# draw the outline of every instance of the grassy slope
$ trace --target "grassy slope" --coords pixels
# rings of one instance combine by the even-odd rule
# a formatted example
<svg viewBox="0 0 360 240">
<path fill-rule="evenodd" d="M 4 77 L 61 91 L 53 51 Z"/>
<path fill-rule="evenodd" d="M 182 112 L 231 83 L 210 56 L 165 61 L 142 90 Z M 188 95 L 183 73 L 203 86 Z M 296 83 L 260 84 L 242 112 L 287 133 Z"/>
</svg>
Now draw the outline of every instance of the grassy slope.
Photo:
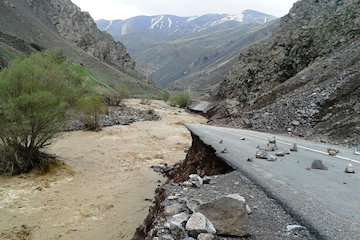
<svg viewBox="0 0 360 240">
<path fill-rule="evenodd" d="M 10 9 L 0 5 L 0 31 L 24 40 L 29 43 L 34 43 L 46 49 L 61 49 L 68 58 L 75 63 L 81 64 L 91 72 L 91 75 L 106 88 L 114 88 L 119 85 L 127 85 L 131 95 L 136 96 L 158 96 L 161 92 L 153 86 L 147 83 L 137 74 L 133 72 L 123 72 L 113 67 L 108 65 L 89 55 L 71 43 L 65 40 L 60 36 L 56 32 L 47 19 L 45 13 L 43 16 L 39 15 L 35 16 L 33 12 L 29 8 L 25 0 L 17 0 L 12 3 L 16 6 Z"/>
</svg>

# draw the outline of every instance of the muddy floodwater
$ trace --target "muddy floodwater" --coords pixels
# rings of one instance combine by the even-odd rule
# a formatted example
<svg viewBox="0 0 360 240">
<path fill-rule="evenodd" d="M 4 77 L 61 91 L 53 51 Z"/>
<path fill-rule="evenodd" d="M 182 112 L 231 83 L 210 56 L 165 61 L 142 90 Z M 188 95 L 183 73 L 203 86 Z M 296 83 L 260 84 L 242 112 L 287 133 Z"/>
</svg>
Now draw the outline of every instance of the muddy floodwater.
<svg viewBox="0 0 360 240">
<path fill-rule="evenodd" d="M 157 185 L 164 180 L 150 169 L 151 164 L 167 163 L 171 164 L 185 158 L 185 150 L 191 145 L 191 138 L 183 123 L 202 123 L 207 120 L 199 116 L 190 114 L 176 108 L 172 108 L 160 101 L 154 101 L 149 105 L 141 105 L 139 100 L 129 100 L 126 104 L 136 108 L 147 109 L 154 109 L 161 117 L 161 121 L 143 122 L 135 123 L 129 126 L 118 126 L 106 128 L 102 131 L 97 133 L 89 132 L 74 132 L 61 134 L 54 142 L 48 151 L 55 154 L 66 164 L 57 168 L 45 175 L 39 175 L 34 173 L 11 178 L 0 177 L 0 239 L 23 240 L 53 240 L 57 239 L 72 240 L 126 240 L 131 238 L 135 230 L 142 222 L 148 212 L 148 207 L 152 204 L 145 199 L 152 199 Z"/>
</svg>

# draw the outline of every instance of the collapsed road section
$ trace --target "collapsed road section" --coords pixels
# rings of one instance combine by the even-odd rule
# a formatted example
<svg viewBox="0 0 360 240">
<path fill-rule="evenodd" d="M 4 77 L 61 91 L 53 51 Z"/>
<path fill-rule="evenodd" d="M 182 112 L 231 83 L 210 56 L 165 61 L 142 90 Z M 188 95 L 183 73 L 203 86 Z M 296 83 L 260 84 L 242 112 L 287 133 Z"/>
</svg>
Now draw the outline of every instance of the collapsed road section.
<svg viewBox="0 0 360 240">
<path fill-rule="evenodd" d="M 321 147 L 326 149 L 330 146 L 314 144 L 315 156 L 307 144 L 312 144 L 297 139 L 297 152 L 288 151 L 294 146 L 288 138 L 280 136 L 276 137 L 255 132 L 198 125 L 187 125 L 193 137 L 193 143 L 185 160 L 176 167 L 175 173 L 170 176 L 169 182 L 162 187 L 146 222 L 138 231 L 134 239 L 188 239 L 263 239 L 275 240 L 316 239 L 358 239 L 358 225 L 355 213 L 357 194 L 355 184 L 358 180 L 358 175 L 345 173 L 346 162 L 342 158 L 350 157 L 347 149 L 341 149 L 339 155 L 330 157 L 326 150 L 322 154 Z M 326 166 L 327 170 L 311 169 L 314 157 Z M 274 155 L 275 159 L 261 159 L 255 157 L 260 150 Z M 338 197 L 340 200 L 336 206 L 333 200 Z M 270 143 L 277 146 L 266 150 Z M 353 189 L 355 193 L 352 196 L 348 189 Z M 318 194 L 324 194 L 325 198 L 319 198 Z M 334 183 L 333 174 L 338 177 Z M 347 201 L 341 199 L 347 197 L 351 198 Z M 346 196 L 339 196 L 339 191 Z M 350 205 L 354 209 L 347 209 Z M 333 198 L 328 197 L 333 194 Z"/>
<path fill-rule="evenodd" d="M 271 198 L 275 199 L 293 216 L 315 234 L 317 239 L 339 239 L 343 240 L 360 239 L 360 215 L 358 214 L 360 207 L 359 203 L 360 195 L 359 187 L 360 183 L 360 175 L 355 173 L 359 167 L 360 159 L 352 150 L 344 147 L 321 144 L 285 136 L 276 136 L 268 134 L 246 130 L 214 127 L 202 125 L 187 125 L 188 129 L 204 143 L 214 149 L 216 156 L 245 176 L 267 193 Z M 258 155 L 260 150 L 272 156 L 268 158 L 260 159 Z M 276 148 L 268 149 L 270 143 L 276 142 Z M 292 146 L 296 143 L 296 151 L 290 152 Z M 319 162 L 323 167 L 318 167 Z M 347 171 L 351 165 L 351 171 Z"/>
</svg>

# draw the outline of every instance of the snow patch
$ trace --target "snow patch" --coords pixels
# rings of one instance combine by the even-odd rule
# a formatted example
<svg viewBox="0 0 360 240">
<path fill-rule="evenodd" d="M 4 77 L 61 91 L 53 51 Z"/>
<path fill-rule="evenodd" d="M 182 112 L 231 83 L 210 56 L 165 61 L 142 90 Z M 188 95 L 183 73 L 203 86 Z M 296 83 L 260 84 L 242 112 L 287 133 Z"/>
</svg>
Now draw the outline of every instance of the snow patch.
<svg viewBox="0 0 360 240">
<path fill-rule="evenodd" d="M 157 27 L 157 25 L 159 25 L 162 21 L 164 18 L 164 16 L 159 16 L 151 19 L 151 24 L 150 29 L 153 29 Z M 161 30 L 161 26 L 160 24 L 160 28 Z"/>
<path fill-rule="evenodd" d="M 108 31 L 112 25 L 113 24 L 113 20 L 110 20 L 108 25 L 105 27 L 105 31 Z"/>
</svg>

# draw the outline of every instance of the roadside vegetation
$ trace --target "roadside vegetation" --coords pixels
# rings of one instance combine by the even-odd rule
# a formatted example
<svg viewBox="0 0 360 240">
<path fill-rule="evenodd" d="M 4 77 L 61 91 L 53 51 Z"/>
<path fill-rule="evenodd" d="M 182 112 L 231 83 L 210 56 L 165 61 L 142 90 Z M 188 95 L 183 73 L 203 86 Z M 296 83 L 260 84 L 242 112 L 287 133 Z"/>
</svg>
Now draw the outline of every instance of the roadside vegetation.
<svg viewBox="0 0 360 240">
<path fill-rule="evenodd" d="M 79 70 L 79 66 L 69 63 L 60 52 L 47 52 L 32 55 L 26 58 L 19 58 L 13 61 L 9 67 L 0 72 L 0 175 L 14 175 L 28 172 L 35 168 L 46 170 L 54 158 L 45 153 L 44 149 L 51 144 L 51 140 L 63 129 L 66 121 L 66 112 L 72 109 L 80 111 L 86 116 L 92 128 L 94 127 L 98 114 L 104 111 L 105 107 L 102 98 L 96 95 L 88 81 Z"/>
<path fill-rule="evenodd" d="M 170 105 L 174 107 L 186 108 L 187 107 L 191 104 L 192 99 L 191 98 L 191 94 L 188 92 L 183 91 L 185 92 L 175 94 L 175 95 L 170 96 L 169 101 Z"/>
</svg>

